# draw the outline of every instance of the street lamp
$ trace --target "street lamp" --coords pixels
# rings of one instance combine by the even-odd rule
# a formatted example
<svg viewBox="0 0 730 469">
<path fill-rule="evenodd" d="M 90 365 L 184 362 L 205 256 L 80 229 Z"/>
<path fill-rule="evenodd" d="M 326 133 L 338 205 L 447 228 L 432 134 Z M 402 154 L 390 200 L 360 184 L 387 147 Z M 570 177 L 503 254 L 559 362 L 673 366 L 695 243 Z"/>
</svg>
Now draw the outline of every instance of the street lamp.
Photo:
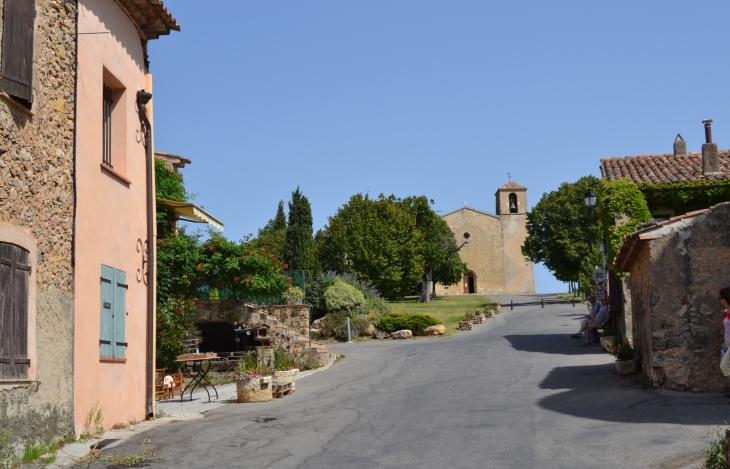
<svg viewBox="0 0 730 469">
<path fill-rule="evenodd" d="M 589 188 L 587 192 L 585 193 L 584 198 L 585 205 L 590 208 L 594 207 L 596 204 L 596 200 L 597 196 L 596 195 L 592 190 L 592 188 Z"/>
</svg>

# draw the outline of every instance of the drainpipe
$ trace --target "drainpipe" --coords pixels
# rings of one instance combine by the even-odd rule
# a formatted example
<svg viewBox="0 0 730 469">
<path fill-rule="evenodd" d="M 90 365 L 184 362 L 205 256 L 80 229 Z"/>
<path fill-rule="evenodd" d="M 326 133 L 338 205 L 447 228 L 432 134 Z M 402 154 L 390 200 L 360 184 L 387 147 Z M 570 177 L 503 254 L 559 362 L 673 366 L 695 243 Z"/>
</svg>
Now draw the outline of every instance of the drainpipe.
<svg viewBox="0 0 730 469">
<path fill-rule="evenodd" d="M 155 291 L 154 286 L 156 261 L 154 257 L 155 197 L 153 190 L 154 164 L 152 142 L 152 127 L 147 115 L 146 105 L 152 98 L 152 94 L 143 90 L 137 92 L 137 102 L 138 112 L 145 135 L 146 165 L 147 215 L 147 243 L 148 247 L 147 274 L 147 292 L 146 357 L 146 414 L 149 419 L 154 418 L 154 384 L 153 380 L 154 354 L 155 306 Z"/>
</svg>

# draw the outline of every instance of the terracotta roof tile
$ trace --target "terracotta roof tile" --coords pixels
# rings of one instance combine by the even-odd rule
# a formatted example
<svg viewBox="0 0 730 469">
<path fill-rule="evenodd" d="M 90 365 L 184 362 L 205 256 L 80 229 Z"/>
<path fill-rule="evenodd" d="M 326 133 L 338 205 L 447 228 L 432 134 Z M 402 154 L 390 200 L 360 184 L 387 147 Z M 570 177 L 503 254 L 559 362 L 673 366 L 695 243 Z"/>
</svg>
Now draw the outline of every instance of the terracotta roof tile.
<svg viewBox="0 0 730 469">
<path fill-rule="evenodd" d="M 165 35 L 170 34 L 171 30 L 180 31 L 180 27 L 173 16 L 169 13 L 161 0 L 117 0 L 118 3 L 126 9 L 130 17 L 134 20 L 145 39 L 149 40 L 159 38 L 160 35 Z"/>
<path fill-rule="evenodd" d="M 509 181 L 509 182 L 498 188 L 498 190 L 527 190 L 527 188 L 521 185 L 516 183 L 513 181 Z"/>
<path fill-rule="evenodd" d="M 730 179 L 730 150 L 720 150 L 718 153 L 720 161 L 720 173 L 706 176 L 702 174 L 702 155 L 698 152 L 693 152 L 681 157 L 676 157 L 672 154 L 659 154 L 605 158 L 601 158 L 601 169 L 603 176 L 609 180 L 614 180 L 626 178 L 638 184 L 644 183 L 655 184 L 671 184 L 685 182 L 706 180 L 711 181 L 717 181 Z"/>
</svg>

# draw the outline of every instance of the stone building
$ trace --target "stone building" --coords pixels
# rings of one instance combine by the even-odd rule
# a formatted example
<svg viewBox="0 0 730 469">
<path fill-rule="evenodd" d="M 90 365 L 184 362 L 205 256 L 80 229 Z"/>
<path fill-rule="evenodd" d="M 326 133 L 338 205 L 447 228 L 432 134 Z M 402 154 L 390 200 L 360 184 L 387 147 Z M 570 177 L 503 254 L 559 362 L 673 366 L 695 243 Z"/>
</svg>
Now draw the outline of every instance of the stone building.
<svg viewBox="0 0 730 469">
<path fill-rule="evenodd" d="M 640 188 L 650 186 L 650 191 L 644 190 L 643 193 L 654 221 L 661 222 L 683 214 L 688 210 L 707 209 L 711 204 L 705 198 L 693 197 L 690 204 L 683 204 L 680 211 L 671 202 L 671 197 L 680 186 L 691 187 L 696 184 L 697 190 L 710 190 L 715 186 L 724 187 L 730 178 L 730 150 L 718 150 L 717 144 L 712 142 L 711 120 L 703 121 L 705 128 L 705 141 L 700 152 L 688 152 L 685 140 L 678 134 L 674 141 L 672 153 L 604 158 L 600 160 L 603 178 L 608 181 L 625 180 L 635 183 Z M 642 288 L 641 282 L 628 276 L 619 283 L 614 275 L 610 275 L 609 291 L 611 299 L 611 311 L 616 315 L 623 339 L 631 343 L 636 326 L 632 325 L 634 312 L 632 288 Z"/>
<path fill-rule="evenodd" d="M 527 235 L 526 225 L 527 195 L 527 188 L 510 180 L 496 191 L 496 214 L 490 213 L 465 206 L 442 216 L 454 233 L 458 244 L 465 243 L 459 253 L 469 269 L 459 284 L 446 286 L 438 284 L 436 288 L 437 295 L 467 294 L 535 293 L 533 263 L 522 255 L 521 248 Z"/>
<path fill-rule="evenodd" d="M 720 350 L 723 346 L 722 308 L 718 301 L 718 292 L 723 284 L 730 282 L 727 267 L 730 256 L 730 203 L 722 203 L 711 208 L 682 215 L 657 223 L 649 223 L 627 236 L 615 259 L 616 270 L 630 273 L 632 321 L 626 325 L 632 328 L 632 341 L 639 354 L 642 369 L 650 378 L 655 386 L 694 391 L 722 391 L 727 383 L 719 371 Z"/>
<path fill-rule="evenodd" d="M 76 41 L 77 23 L 74 3 L 58 0 L 0 0 L 0 38 L 0 234 L 0 432 L 9 432 L 13 445 L 74 434 L 73 405 L 74 235 L 74 136 Z"/>
</svg>

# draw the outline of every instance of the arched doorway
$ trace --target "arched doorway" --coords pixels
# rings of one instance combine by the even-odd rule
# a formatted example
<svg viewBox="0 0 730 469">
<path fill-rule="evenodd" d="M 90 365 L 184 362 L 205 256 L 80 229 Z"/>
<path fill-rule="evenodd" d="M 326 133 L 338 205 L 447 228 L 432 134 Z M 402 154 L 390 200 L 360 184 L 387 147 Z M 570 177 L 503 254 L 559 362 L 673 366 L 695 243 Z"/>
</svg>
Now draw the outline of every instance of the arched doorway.
<svg viewBox="0 0 730 469">
<path fill-rule="evenodd" d="M 474 272 L 470 271 L 464 274 L 462 283 L 463 285 L 463 294 L 471 294 L 476 293 L 476 277 Z"/>
</svg>

